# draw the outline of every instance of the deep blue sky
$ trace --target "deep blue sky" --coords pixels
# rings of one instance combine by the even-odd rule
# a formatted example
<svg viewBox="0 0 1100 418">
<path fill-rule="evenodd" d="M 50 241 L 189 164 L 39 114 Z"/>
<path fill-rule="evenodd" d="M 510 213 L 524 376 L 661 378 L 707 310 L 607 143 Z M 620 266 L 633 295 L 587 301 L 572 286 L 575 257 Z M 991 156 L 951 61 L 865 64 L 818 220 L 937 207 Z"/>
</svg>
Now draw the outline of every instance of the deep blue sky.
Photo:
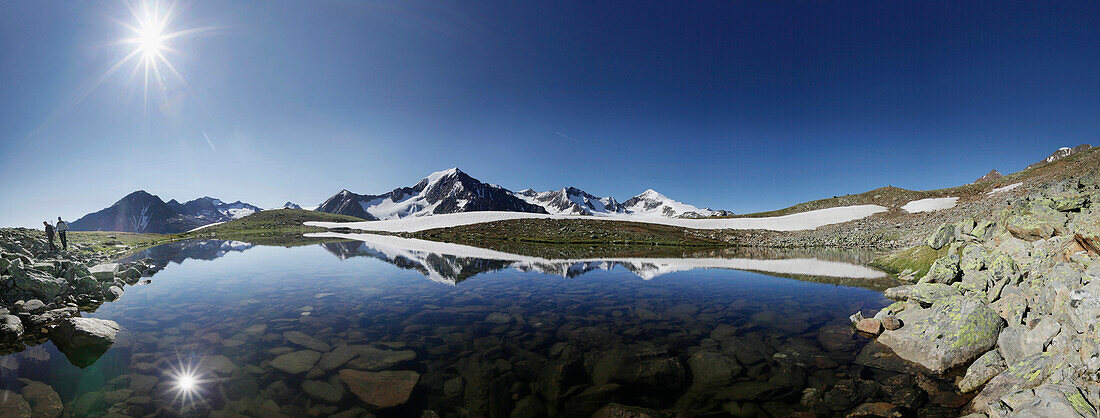
<svg viewBox="0 0 1100 418">
<path fill-rule="evenodd" d="M 399 1 L 197 1 L 183 4 L 168 30 L 213 27 L 211 31 L 170 40 L 170 59 L 188 84 L 170 75 L 143 100 L 142 77 L 132 78 L 133 62 L 96 84 L 95 79 L 132 48 L 111 44 L 127 34 L 116 20 L 132 21 L 123 2 L 0 2 L 0 205 L 0 225 L 34 225 L 59 215 L 71 219 L 106 206 L 137 188 L 180 201 L 205 195 L 275 207 L 288 200 L 314 205 L 343 188 L 362 193 L 379 193 L 414 183 L 430 172 L 457 166 L 479 179 L 512 188 L 554 189 L 569 185 L 623 200 L 650 187 L 688 203 L 745 213 L 889 185 L 915 189 L 941 188 L 969 182 L 993 168 L 1014 172 L 1064 146 L 1100 142 L 1100 6 L 1099 2 L 715 1 L 685 2 Z"/>
</svg>

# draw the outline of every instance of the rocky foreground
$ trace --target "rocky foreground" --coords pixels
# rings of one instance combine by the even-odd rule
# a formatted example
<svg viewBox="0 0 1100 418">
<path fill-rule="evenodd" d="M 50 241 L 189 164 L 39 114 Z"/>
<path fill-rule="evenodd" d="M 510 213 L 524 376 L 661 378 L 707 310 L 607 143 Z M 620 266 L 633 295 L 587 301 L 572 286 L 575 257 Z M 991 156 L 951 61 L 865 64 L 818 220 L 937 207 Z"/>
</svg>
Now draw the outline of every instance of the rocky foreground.
<svg viewBox="0 0 1100 418">
<path fill-rule="evenodd" d="M 942 225 L 922 244 L 943 254 L 919 280 L 911 270 L 902 273 L 903 278 L 916 283 L 888 289 L 885 296 L 898 301 L 867 319 L 859 312 L 850 319 L 860 332 L 878 335 L 877 342 L 906 360 L 920 364 L 921 371 L 943 376 L 958 375 L 956 383 L 961 392 L 972 394 L 968 412 L 992 417 L 1023 416 L 1095 417 L 1100 406 L 1100 256 L 1100 182 L 1095 176 L 1058 181 L 1009 202 L 1007 209 L 991 219 L 971 219 Z"/>
<path fill-rule="evenodd" d="M 144 277 L 150 276 L 164 267 L 149 260 L 123 264 L 99 262 L 97 255 L 78 252 L 62 253 L 48 251 L 46 242 L 34 230 L 5 230 L 0 247 L 0 353 L 18 352 L 49 339 L 64 353 L 74 365 L 85 367 L 93 363 L 113 342 L 119 327 L 112 321 L 90 318 L 80 318 L 80 312 L 93 311 L 100 304 L 118 299 L 127 285 L 136 285 Z"/>
</svg>

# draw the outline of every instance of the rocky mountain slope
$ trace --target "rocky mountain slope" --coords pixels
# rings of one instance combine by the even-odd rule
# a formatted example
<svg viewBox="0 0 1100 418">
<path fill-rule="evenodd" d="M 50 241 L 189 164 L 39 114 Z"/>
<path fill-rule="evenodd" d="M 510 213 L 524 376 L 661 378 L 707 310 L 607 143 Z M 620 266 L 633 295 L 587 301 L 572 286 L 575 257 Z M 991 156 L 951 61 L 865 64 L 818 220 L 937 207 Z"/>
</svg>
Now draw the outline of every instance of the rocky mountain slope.
<svg viewBox="0 0 1100 418">
<path fill-rule="evenodd" d="M 582 190 L 572 187 L 569 187 L 554 191 L 536 192 L 531 189 L 526 189 L 514 194 L 528 202 L 542 207 L 548 212 L 552 214 L 585 215 L 604 214 L 602 215 L 626 213 L 625 209 L 612 197 L 601 198 L 590 194 Z"/>
<path fill-rule="evenodd" d="M 84 216 L 69 224 L 70 229 L 76 231 L 109 231 L 151 233 L 180 233 L 209 224 L 238 219 L 263 210 L 256 206 L 240 201 L 229 203 L 210 197 L 205 197 L 181 203 L 173 199 L 167 202 L 155 195 L 139 190 L 124 197 L 108 208 Z"/>
<path fill-rule="evenodd" d="M 1025 168 L 1026 171 L 1040 166 L 1054 162 L 1081 152 L 1090 150 L 1092 146 L 1088 144 L 1083 144 L 1072 148 L 1068 147 L 1063 147 L 1056 151 L 1046 158 L 1038 162 L 1032 164 Z"/>
</svg>

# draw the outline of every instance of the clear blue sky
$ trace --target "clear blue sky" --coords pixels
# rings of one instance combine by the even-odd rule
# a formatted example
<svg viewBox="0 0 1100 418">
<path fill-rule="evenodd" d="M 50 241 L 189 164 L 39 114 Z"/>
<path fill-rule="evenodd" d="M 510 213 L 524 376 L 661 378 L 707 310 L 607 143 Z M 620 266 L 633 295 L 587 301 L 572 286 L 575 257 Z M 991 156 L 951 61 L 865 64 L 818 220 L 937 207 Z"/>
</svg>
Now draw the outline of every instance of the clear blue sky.
<svg viewBox="0 0 1100 418">
<path fill-rule="evenodd" d="M 775 209 L 803 201 L 891 185 L 914 189 L 942 188 L 972 181 L 992 168 L 1013 172 L 1063 146 L 1100 142 L 1100 3 L 1092 1 L 1045 2 L 773 1 L 346 1 L 193 1 L 178 9 L 168 30 L 210 29 L 166 41 L 177 52 L 167 55 L 186 83 L 171 75 L 145 89 L 132 61 L 98 83 L 97 78 L 134 48 L 113 43 L 129 35 L 121 23 L 133 22 L 124 3 L 96 1 L 8 1 L 0 8 L 0 225 L 36 225 L 60 215 L 72 220 L 138 189 L 181 201 L 206 195 L 271 207 L 287 201 L 315 205 L 342 188 L 373 194 L 412 184 L 430 172 L 456 166 L 482 180 L 514 189 L 572 186 L 623 200 L 650 187 L 686 203 L 743 212 Z"/>
</svg>

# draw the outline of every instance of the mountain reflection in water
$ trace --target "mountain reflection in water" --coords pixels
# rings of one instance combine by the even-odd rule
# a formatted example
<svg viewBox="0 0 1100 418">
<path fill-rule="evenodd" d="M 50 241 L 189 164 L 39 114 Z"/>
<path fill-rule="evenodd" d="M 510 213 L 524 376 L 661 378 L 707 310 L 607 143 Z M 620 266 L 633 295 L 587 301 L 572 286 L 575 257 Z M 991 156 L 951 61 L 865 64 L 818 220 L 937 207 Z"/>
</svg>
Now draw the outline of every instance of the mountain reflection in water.
<svg viewBox="0 0 1100 418">
<path fill-rule="evenodd" d="M 733 249 L 701 252 L 697 257 L 671 258 L 638 258 L 550 259 L 514 254 L 463 245 L 383 235 L 323 233 L 308 236 L 345 240 L 321 244 L 327 250 L 342 259 L 354 257 L 373 257 L 406 269 L 416 270 L 431 280 L 452 285 L 482 273 L 511 268 L 524 272 L 534 272 L 569 278 L 573 278 L 595 270 L 610 270 L 617 266 L 623 267 L 643 279 L 648 280 L 668 273 L 711 268 L 757 271 L 787 276 L 843 279 L 848 284 L 876 288 L 890 282 L 885 273 L 856 263 L 870 259 L 867 252 L 822 251 L 816 252 L 805 250 L 788 252 L 756 249 Z"/>
</svg>

